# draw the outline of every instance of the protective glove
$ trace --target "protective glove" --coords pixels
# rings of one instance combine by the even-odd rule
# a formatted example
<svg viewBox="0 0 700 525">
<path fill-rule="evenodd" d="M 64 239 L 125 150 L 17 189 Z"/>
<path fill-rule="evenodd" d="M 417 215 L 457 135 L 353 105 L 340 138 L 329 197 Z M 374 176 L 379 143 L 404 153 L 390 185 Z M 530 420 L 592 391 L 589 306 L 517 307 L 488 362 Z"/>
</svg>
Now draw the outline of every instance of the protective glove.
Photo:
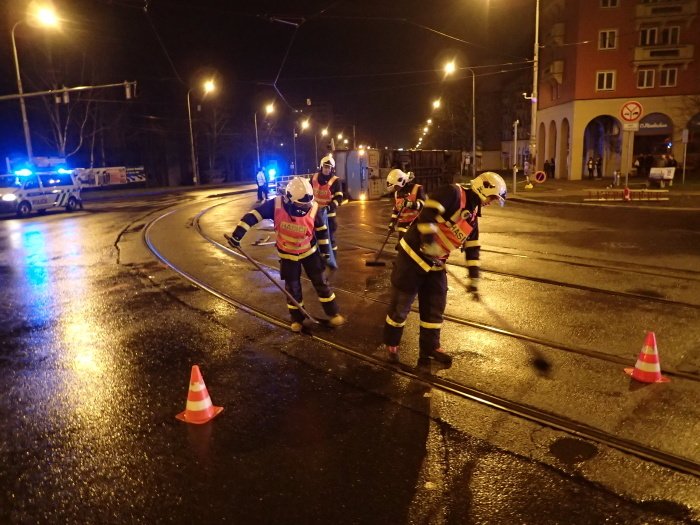
<svg viewBox="0 0 700 525">
<path fill-rule="evenodd" d="M 239 248 L 240 246 L 241 239 L 236 238 L 231 236 L 225 235 L 225 237 L 229 245 L 230 246 L 235 249 Z"/>
<path fill-rule="evenodd" d="M 408 200 L 404 202 L 403 207 L 403 208 L 408 209 L 413 209 L 417 207 L 417 202 L 409 201 Z"/>
<path fill-rule="evenodd" d="M 422 253 L 430 257 L 437 258 L 443 256 L 443 250 L 441 246 L 434 242 L 433 243 L 425 244 L 425 243 L 421 245 L 420 250 Z"/>
<path fill-rule="evenodd" d="M 333 270 L 337 269 L 337 264 L 334 264 L 332 260 L 331 259 L 330 254 L 328 254 L 322 253 L 324 254 L 321 254 L 324 267 L 331 268 L 329 269 Z"/>
<path fill-rule="evenodd" d="M 393 231 L 395 227 L 395 223 L 393 221 L 388 224 L 387 231 Z"/>
</svg>

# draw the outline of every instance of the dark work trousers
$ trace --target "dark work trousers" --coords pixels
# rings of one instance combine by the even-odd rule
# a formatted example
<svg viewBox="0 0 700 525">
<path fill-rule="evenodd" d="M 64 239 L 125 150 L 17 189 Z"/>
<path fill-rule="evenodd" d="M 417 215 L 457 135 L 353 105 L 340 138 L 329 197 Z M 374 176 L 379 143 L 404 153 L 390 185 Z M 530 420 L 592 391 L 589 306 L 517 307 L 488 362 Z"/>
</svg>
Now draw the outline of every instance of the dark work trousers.
<svg viewBox="0 0 700 525">
<path fill-rule="evenodd" d="M 327 218 L 328 222 L 329 238 L 330 239 L 331 249 L 335 252 L 337 251 L 337 247 L 335 238 L 335 234 L 337 229 L 337 224 L 336 211 L 331 212 L 329 206 L 323 209 L 325 209 L 328 214 Z"/>
<path fill-rule="evenodd" d="M 280 259 L 280 275 L 285 284 L 285 288 L 301 306 L 304 306 L 303 301 L 301 279 L 301 272 L 302 266 L 315 289 L 325 313 L 330 317 L 337 315 L 339 311 L 334 295 L 324 275 L 324 264 L 318 251 L 298 261 L 294 261 L 286 259 Z M 293 322 L 303 322 L 304 316 L 296 306 L 287 298 L 288 307 Z"/>
<path fill-rule="evenodd" d="M 263 186 L 258 186 L 257 189 L 257 198 L 259 201 L 263 199 L 263 194 L 266 201 L 268 198 L 268 190 L 267 185 Z"/>
<path fill-rule="evenodd" d="M 421 356 L 427 355 L 434 350 L 440 348 L 440 334 L 444 311 L 446 306 L 447 284 L 446 272 L 442 270 L 425 272 L 400 247 L 396 263 L 391 274 L 392 292 L 389 307 L 385 321 L 383 339 L 386 346 L 398 346 L 401 340 L 406 320 L 414 300 L 418 296 L 420 321 L 419 346 L 419 352 Z"/>
</svg>

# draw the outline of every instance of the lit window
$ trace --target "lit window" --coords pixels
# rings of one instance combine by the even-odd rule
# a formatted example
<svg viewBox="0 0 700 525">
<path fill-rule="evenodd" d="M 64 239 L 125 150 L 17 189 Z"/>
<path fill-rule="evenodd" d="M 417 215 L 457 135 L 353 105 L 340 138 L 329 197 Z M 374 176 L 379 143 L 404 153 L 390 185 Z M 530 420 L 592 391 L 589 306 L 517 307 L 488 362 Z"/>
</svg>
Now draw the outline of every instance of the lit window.
<svg viewBox="0 0 700 525">
<path fill-rule="evenodd" d="M 672 87 L 676 86 L 677 82 L 677 76 L 678 68 L 662 68 L 660 71 L 660 79 L 659 83 L 660 87 Z"/>
<path fill-rule="evenodd" d="M 596 78 L 596 90 L 599 91 L 610 90 L 614 90 L 615 86 L 615 71 L 598 71 Z"/>
<path fill-rule="evenodd" d="M 618 7 L 619 3 L 618 4 L 618 0 L 601 0 L 599 5 L 603 8 L 611 8 Z"/>
<path fill-rule="evenodd" d="M 599 40 L 598 49 L 616 49 L 616 40 L 617 30 L 603 30 L 599 32 Z"/>
<path fill-rule="evenodd" d="M 637 88 L 642 89 L 654 88 L 654 75 L 655 71 L 652 69 L 640 69 L 637 73 Z"/>
</svg>

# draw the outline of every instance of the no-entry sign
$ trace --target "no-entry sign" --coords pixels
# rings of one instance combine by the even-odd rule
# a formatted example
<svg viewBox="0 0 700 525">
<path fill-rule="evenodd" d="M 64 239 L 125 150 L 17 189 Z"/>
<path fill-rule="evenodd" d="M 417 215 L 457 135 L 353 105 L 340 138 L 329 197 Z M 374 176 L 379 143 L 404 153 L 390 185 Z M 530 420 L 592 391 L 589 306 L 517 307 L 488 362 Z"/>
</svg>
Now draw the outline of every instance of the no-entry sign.
<svg viewBox="0 0 700 525">
<path fill-rule="evenodd" d="M 629 101 L 624 103 L 621 109 L 620 114 L 622 119 L 627 122 L 634 122 L 638 120 L 643 114 L 643 110 L 642 106 L 639 102 L 635 101 Z"/>
</svg>

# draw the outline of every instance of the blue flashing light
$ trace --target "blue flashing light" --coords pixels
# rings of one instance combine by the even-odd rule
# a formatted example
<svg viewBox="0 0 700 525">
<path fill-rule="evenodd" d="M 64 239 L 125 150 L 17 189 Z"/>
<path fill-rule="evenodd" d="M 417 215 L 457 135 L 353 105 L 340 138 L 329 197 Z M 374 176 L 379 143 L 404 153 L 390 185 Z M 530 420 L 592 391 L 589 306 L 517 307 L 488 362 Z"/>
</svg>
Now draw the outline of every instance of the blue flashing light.
<svg viewBox="0 0 700 525">
<path fill-rule="evenodd" d="M 29 176 L 33 174 L 32 170 L 31 170 L 27 168 L 21 168 L 23 169 L 16 170 L 14 173 L 15 175 L 20 176 Z"/>
<path fill-rule="evenodd" d="M 276 171 L 273 167 L 268 170 L 268 174 L 271 181 L 274 180 L 275 180 L 276 175 Z"/>
<path fill-rule="evenodd" d="M 64 168 L 63 169 L 62 167 L 57 169 L 57 173 L 60 174 L 68 174 L 72 173 L 73 170 Z"/>
</svg>

